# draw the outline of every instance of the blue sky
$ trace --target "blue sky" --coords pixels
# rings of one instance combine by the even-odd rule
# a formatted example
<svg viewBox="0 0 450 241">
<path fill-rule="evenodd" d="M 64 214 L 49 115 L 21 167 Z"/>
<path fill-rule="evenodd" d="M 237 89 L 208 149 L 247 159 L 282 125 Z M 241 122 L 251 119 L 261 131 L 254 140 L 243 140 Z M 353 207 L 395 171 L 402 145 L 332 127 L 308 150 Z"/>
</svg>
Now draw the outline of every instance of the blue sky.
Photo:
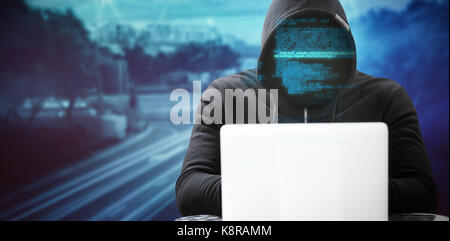
<svg viewBox="0 0 450 241">
<path fill-rule="evenodd" d="M 150 23 L 164 23 L 198 25 L 208 25 L 216 28 L 222 33 L 235 35 L 251 44 L 259 45 L 264 18 L 271 1 L 267 0 L 155 0 L 41 0 L 27 0 L 31 5 L 39 7 L 58 9 L 64 9 L 71 8 L 77 16 L 81 18 L 87 27 L 90 28 L 113 21 L 126 24 L 130 24 L 138 28 L 142 27 Z M 378 10 L 382 8 L 386 8 L 398 11 L 404 10 L 411 0 L 341 0 L 349 18 L 356 18 L 372 10 Z"/>
</svg>

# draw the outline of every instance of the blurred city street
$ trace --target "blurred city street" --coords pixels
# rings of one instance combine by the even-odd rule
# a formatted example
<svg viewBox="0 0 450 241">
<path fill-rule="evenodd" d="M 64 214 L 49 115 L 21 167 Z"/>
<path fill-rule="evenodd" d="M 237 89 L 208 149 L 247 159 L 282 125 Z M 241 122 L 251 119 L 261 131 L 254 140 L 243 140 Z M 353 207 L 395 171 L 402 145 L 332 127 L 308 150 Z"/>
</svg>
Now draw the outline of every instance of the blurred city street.
<svg viewBox="0 0 450 241">
<path fill-rule="evenodd" d="M 160 213 L 164 215 L 156 220 L 166 219 L 170 220 L 179 217 L 175 206 L 175 183 L 180 171 L 186 148 L 188 144 L 192 126 L 176 126 L 166 121 L 156 120 L 151 122 L 145 130 L 111 147 L 94 154 L 84 160 L 77 162 L 22 188 L 16 190 L 0 200 L 0 220 L 155 220 Z M 163 119 L 169 113 L 161 110 L 158 114 Z M 146 96 L 147 100 L 152 98 Z"/>
<path fill-rule="evenodd" d="M 175 186 L 190 138 L 192 125 L 174 125 L 170 120 L 170 109 L 184 99 L 170 102 L 170 93 L 179 88 L 189 92 L 191 109 L 198 106 L 198 99 L 194 100 L 193 83 L 200 80 L 203 92 L 215 79 L 257 67 L 261 48 L 260 44 L 264 20 L 272 0 L 219 0 L 198 2 L 194 0 L 152 1 L 123 0 L 70 1 L 6 0 L 0 11 L 1 32 L 0 48 L 0 220 L 172 220 L 181 217 L 175 201 Z M 428 152 L 439 195 L 436 213 L 448 216 L 449 166 L 448 150 L 449 56 L 448 0 L 357 1 L 341 1 L 346 12 L 357 47 L 357 71 L 394 80 L 406 90 L 417 111 L 425 146 Z"/>
</svg>

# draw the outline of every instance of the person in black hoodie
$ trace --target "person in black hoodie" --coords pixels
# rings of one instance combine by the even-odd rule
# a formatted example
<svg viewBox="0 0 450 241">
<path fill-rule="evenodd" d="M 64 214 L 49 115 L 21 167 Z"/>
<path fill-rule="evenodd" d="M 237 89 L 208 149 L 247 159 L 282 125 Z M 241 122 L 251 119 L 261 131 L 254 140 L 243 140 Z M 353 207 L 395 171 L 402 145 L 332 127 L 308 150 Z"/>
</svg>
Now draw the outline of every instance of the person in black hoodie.
<svg viewBox="0 0 450 241">
<path fill-rule="evenodd" d="M 330 88 L 324 88 L 325 93 L 313 93 L 317 98 L 310 98 L 307 93 L 298 92 L 283 81 L 283 76 L 276 81 L 276 60 L 272 53 L 278 51 L 275 42 L 277 32 L 287 20 L 307 18 L 314 14 L 334 16 L 337 24 L 348 30 L 348 47 L 355 48 L 344 10 L 338 0 L 273 0 L 264 23 L 262 39 L 262 46 L 257 69 L 247 71 L 218 79 L 212 82 L 208 89 L 218 90 L 224 97 L 225 90 L 270 89 L 277 88 L 280 92 L 278 103 L 279 122 L 385 122 L 389 128 L 389 214 L 421 212 L 433 213 L 436 207 L 437 191 L 436 185 L 432 177 L 430 162 L 425 148 L 415 108 L 404 88 L 392 80 L 373 77 L 356 70 L 356 48 L 349 52 L 350 56 L 336 65 L 341 77 L 339 84 L 330 76 Z M 184 161 L 181 173 L 176 184 L 176 199 L 180 212 L 184 216 L 203 214 L 221 215 L 220 129 L 223 124 L 217 123 L 209 124 L 202 122 L 194 126 L 189 146 Z M 203 96 L 199 107 L 200 111 L 212 103 L 210 98 Z M 225 114 L 228 110 L 223 105 L 215 107 Z"/>
</svg>

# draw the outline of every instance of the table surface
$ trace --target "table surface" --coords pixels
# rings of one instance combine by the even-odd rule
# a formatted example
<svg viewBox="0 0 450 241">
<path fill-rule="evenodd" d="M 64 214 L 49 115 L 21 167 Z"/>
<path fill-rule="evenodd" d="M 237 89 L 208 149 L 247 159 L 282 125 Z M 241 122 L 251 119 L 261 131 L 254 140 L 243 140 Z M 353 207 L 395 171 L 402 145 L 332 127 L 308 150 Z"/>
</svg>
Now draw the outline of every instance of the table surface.
<svg viewBox="0 0 450 241">
<path fill-rule="evenodd" d="M 392 215 L 389 217 L 389 221 L 449 221 L 449 217 L 434 214 L 420 213 L 406 213 L 404 214 L 398 214 Z M 212 215 L 195 215 L 193 216 L 187 216 L 176 219 L 175 221 L 222 221 L 221 217 Z"/>
</svg>

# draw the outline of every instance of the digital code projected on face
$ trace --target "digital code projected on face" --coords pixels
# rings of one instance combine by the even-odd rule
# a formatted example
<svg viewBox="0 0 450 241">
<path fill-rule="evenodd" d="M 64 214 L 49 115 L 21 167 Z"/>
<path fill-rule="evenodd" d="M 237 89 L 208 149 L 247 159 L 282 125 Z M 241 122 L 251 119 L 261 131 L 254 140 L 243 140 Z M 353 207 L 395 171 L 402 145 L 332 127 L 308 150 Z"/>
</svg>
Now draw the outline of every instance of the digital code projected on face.
<svg viewBox="0 0 450 241">
<path fill-rule="evenodd" d="M 323 14 L 310 14 L 284 20 L 279 24 L 270 42 L 270 46 L 271 50 L 267 51 L 264 59 L 262 77 L 263 82 L 271 81 L 281 84 L 285 91 L 290 96 L 295 96 L 300 103 L 307 104 L 319 104 L 333 99 L 338 92 L 347 85 L 355 68 L 356 56 L 353 39 L 347 28 L 346 28 L 336 20 L 334 16 Z"/>
</svg>

